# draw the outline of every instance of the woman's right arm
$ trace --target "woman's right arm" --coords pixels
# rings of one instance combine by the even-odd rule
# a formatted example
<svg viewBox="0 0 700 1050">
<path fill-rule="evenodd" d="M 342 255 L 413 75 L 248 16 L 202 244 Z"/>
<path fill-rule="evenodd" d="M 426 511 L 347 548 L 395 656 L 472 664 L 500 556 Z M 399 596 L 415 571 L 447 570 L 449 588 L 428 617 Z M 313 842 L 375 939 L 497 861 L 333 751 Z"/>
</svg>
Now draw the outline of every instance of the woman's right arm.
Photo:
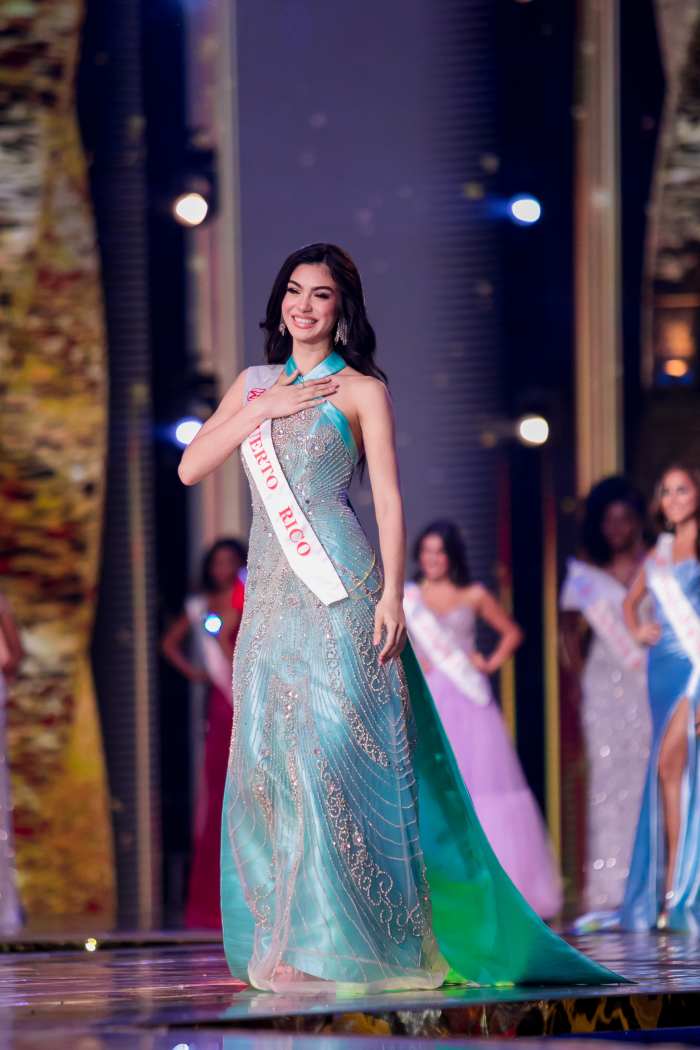
<svg viewBox="0 0 700 1050">
<path fill-rule="evenodd" d="M 659 640 L 661 632 L 659 625 L 655 623 L 640 623 L 637 614 L 638 608 L 647 591 L 645 572 L 643 568 L 638 574 L 630 587 L 623 604 L 623 614 L 625 623 L 632 637 L 641 645 L 654 645 Z"/>
<path fill-rule="evenodd" d="M 578 677 L 582 674 L 585 660 L 584 656 L 586 631 L 585 622 L 579 611 L 568 609 L 560 611 L 559 620 L 560 652 L 564 669 Z"/>
<path fill-rule="evenodd" d="M 178 469 L 180 480 L 186 485 L 194 485 L 222 464 L 231 454 L 266 418 L 261 407 L 262 397 L 244 405 L 245 373 L 241 373 L 230 388 L 213 414 L 203 425 L 191 443 L 185 448 Z"/>
<path fill-rule="evenodd" d="M 190 630 L 190 623 L 186 614 L 182 612 L 170 625 L 163 636 L 160 644 L 161 652 L 165 659 L 186 678 L 193 682 L 203 682 L 208 681 L 208 676 L 205 670 L 196 666 L 186 656 L 182 648 L 183 643 Z"/>
<path fill-rule="evenodd" d="M 245 373 L 241 373 L 230 388 L 213 414 L 203 425 L 193 440 L 184 450 L 178 469 L 180 480 L 186 485 L 193 485 L 215 470 L 266 420 L 292 415 L 331 396 L 339 388 L 334 376 L 294 385 L 298 371 L 287 377 L 283 374 L 276 384 L 259 397 L 245 404 Z"/>
</svg>

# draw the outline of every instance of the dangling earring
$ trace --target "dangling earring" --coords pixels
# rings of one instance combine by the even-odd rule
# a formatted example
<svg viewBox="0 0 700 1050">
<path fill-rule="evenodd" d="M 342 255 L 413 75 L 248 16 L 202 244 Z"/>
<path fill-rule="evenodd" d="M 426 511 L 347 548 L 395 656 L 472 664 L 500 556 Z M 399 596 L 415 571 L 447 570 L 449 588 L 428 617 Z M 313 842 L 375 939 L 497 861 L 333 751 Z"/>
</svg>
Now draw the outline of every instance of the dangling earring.
<svg viewBox="0 0 700 1050">
<path fill-rule="evenodd" d="M 284 321 L 281 321 L 278 327 L 278 332 L 279 330 L 280 335 L 284 336 L 286 333 L 287 329 Z"/>
<path fill-rule="evenodd" d="M 338 320 L 335 338 L 335 344 L 341 343 L 343 346 L 347 346 L 348 336 L 348 325 L 345 317 Z"/>
</svg>

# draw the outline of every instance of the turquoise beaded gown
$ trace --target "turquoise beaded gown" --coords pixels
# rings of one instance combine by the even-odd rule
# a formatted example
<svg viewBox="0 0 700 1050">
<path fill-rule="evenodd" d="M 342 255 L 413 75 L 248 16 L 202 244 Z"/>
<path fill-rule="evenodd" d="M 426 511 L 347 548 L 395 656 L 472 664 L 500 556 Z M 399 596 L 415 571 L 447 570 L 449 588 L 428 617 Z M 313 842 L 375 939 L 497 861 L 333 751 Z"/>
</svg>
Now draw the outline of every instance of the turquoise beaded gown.
<svg viewBox="0 0 700 1050">
<path fill-rule="evenodd" d="M 572 949 L 541 922 L 503 872 L 481 829 L 415 657 L 408 645 L 400 658 L 382 667 L 373 643 L 374 611 L 383 586 L 380 565 L 348 501 L 348 489 L 359 458 L 348 422 L 329 401 L 272 423 L 272 439 L 283 471 L 296 498 L 343 581 L 349 596 L 328 606 L 321 603 L 290 568 L 252 483 L 253 512 L 245 606 L 234 658 L 233 689 L 234 719 L 222 823 L 222 908 L 225 950 L 232 974 L 260 990 L 327 990 L 330 981 L 353 992 L 436 987 L 449 976 L 478 983 L 608 983 L 620 979 Z M 334 353 L 304 378 L 317 378 L 344 368 L 343 359 Z"/>
</svg>

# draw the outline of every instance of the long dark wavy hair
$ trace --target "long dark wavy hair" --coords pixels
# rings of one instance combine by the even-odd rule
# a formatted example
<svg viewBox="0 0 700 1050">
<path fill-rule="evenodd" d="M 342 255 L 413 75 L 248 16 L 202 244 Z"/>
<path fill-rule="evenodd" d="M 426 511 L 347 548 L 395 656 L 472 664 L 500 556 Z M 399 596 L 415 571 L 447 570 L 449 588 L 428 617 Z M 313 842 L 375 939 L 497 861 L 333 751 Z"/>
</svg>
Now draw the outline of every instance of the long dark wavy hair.
<svg viewBox="0 0 700 1050">
<path fill-rule="evenodd" d="M 610 563 L 612 552 L 609 545 L 602 532 L 602 524 L 606 513 L 611 504 L 619 502 L 628 506 L 639 520 L 641 537 L 648 546 L 651 538 L 646 527 L 646 503 L 642 494 L 626 477 L 619 475 L 613 475 L 603 479 L 592 487 L 585 501 L 583 519 L 581 529 L 581 544 L 585 553 L 594 564 L 602 567 Z"/>
<path fill-rule="evenodd" d="M 243 568 L 246 564 L 248 553 L 247 545 L 240 540 L 230 537 L 222 537 L 213 544 L 206 552 L 203 558 L 201 569 L 200 589 L 203 594 L 216 594 L 217 586 L 212 574 L 212 563 L 217 553 L 222 549 L 227 549 L 239 559 Z"/>
<path fill-rule="evenodd" d="M 346 252 L 333 244 L 315 243 L 293 252 L 284 262 L 275 280 L 268 301 L 265 318 L 259 326 L 265 331 L 265 355 L 269 364 L 285 363 L 292 352 L 292 338 L 288 331 L 283 334 L 279 331 L 281 319 L 281 306 L 294 270 L 301 264 L 326 264 L 339 291 L 341 302 L 338 320 L 344 319 L 347 327 L 347 346 L 340 343 L 334 344 L 334 348 L 348 364 L 362 374 L 375 377 L 386 383 L 387 376 L 375 363 L 376 336 L 367 316 L 361 280 L 357 266 Z"/>
<path fill-rule="evenodd" d="M 700 468 L 677 462 L 671 464 L 664 470 L 655 487 L 651 508 L 652 521 L 659 531 L 675 532 L 674 528 L 669 526 L 662 511 L 661 500 L 664 482 L 669 473 L 676 471 L 686 474 L 696 490 L 697 504 L 695 515 L 698 531 L 696 542 L 696 556 L 700 561 Z"/>
<path fill-rule="evenodd" d="M 418 567 L 413 579 L 418 582 L 423 579 L 423 574 L 420 568 L 420 555 L 423 543 L 428 536 L 437 535 L 442 541 L 448 561 L 448 576 L 452 583 L 461 587 L 466 586 L 471 582 L 471 578 L 466 547 L 459 530 L 454 522 L 447 520 L 437 520 L 424 528 L 415 541 L 413 549 L 413 558 Z"/>
</svg>

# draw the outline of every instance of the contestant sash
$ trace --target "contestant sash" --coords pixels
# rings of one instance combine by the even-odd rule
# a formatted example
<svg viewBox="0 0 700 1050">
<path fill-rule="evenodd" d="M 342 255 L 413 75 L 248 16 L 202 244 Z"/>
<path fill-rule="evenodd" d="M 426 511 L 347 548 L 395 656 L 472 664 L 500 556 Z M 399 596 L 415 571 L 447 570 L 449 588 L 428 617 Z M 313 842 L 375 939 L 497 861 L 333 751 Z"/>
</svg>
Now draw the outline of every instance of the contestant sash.
<svg viewBox="0 0 700 1050">
<path fill-rule="evenodd" d="M 428 655 L 432 665 L 443 674 L 457 687 L 464 697 L 478 706 L 485 706 L 493 699 L 487 676 L 476 669 L 462 645 L 426 606 L 420 595 L 420 589 L 415 583 L 408 583 L 405 588 L 404 605 L 409 633 L 417 643 L 420 649 Z"/>
<path fill-rule="evenodd" d="M 298 504 L 283 472 L 274 448 L 271 422 L 268 418 L 252 432 L 240 447 L 254 484 L 264 506 L 275 534 L 291 568 L 324 605 L 330 605 L 347 597 L 347 592 L 334 566 Z M 276 382 L 282 370 L 282 366 L 255 366 L 248 369 L 246 375 L 246 403 L 260 396 Z"/>
<path fill-rule="evenodd" d="M 673 572 L 672 552 L 673 548 L 673 536 L 665 533 L 659 540 L 654 554 L 648 563 L 647 578 L 649 588 L 654 592 L 670 625 L 693 667 L 690 691 L 694 691 L 700 679 L 700 618 L 685 594 Z"/>
<path fill-rule="evenodd" d="M 565 586 L 567 598 L 573 597 L 577 606 L 597 636 L 601 639 L 617 662 L 628 670 L 638 670 L 644 665 L 644 652 L 627 630 L 617 605 L 605 593 L 613 583 L 604 572 L 575 559 L 570 558 Z"/>
<path fill-rule="evenodd" d="M 185 607 L 188 618 L 196 632 L 197 644 L 200 650 L 202 660 L 211 681 L 232 704 L 232 664 L 227 658 L 216 636 L 208 632 L 203 624 L 208 612 L 207 604 L 204 598 L 200 596 L 193 596 L 186 601 Z"/>
</svg>

